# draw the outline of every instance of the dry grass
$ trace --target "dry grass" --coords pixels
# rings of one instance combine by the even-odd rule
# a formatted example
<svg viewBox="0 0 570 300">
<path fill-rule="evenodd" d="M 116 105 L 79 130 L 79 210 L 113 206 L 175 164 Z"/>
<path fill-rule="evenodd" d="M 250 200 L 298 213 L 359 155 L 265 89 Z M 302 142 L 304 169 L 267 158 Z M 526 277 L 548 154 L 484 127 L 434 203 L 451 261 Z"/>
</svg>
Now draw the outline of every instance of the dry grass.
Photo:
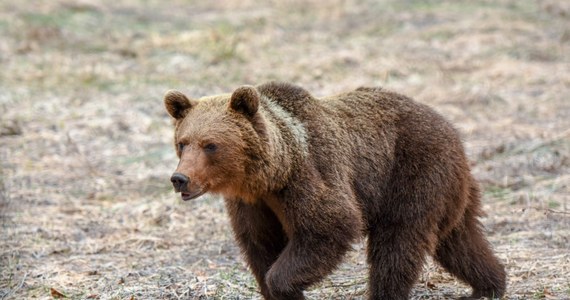
<svg viewBox="0 0 570 300">
<path fill-rule="evenodd" d="M 0 299 L 50 299 L 60 292 L 72 299 L 240 299 L 259 298 L 254 280 L 247 271 L 233 241 L 221 200 L 207 197 L 183 204 L 172 192 L 167 178 L 177 163 L 171 144 L 172 130 L 160 98 L 167 89 L 179 88 L 194 96 L 230 91 L 241 84 L 255 84 L 274 79 L 296 82 L 320 96 L 366 85 L 378 85 L 407 94 L 438 109 L 462 131 L 475 173 L 484 187 L 487 217 L 483 220 L 495 249 L 509 270 L 508 299 L 570 299 L 570 6 L 564 1 L 547 0 L 453 1 L 320 1 L 175 1 L 116 1 L 88 0 L 24 1 L 7 0 L 0 2 L 0 240 Z M 339 270 L 306 294 L 311 299 L 363 299 L 366 285 L 365 259 L 360 243 Z M 413 292 L 414 299 L 445 299 L 468 293 L 468 289 L 430 262 Z"/>
</svg>

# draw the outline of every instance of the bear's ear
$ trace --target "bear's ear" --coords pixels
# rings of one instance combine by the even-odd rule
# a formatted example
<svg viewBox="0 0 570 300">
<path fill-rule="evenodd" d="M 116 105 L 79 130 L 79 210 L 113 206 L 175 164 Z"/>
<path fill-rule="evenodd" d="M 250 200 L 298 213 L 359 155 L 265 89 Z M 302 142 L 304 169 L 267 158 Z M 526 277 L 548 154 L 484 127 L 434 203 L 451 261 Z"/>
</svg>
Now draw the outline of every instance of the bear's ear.
<svg viewBox="0 0 570 300">
<path fill-rule="evenodd" d="M 243 114 L 249 117 L 253 117 L 257 111 L 259 106 L 260 96 L 258 92 L 255 87 L 251 86 L 242 86 L 235 90 L 231 96 L 229 108 L 235 111 Z"/>
<path fill-rule="evenodd" d="M 185 117 L 188 111 L 192 106 L 191 102 L 184 94 L 178 91 L 174 90 L 169 90 L 164 97 L 164 101 L 167 112 L 175 119 L 181 119 Z"/>
</svg>

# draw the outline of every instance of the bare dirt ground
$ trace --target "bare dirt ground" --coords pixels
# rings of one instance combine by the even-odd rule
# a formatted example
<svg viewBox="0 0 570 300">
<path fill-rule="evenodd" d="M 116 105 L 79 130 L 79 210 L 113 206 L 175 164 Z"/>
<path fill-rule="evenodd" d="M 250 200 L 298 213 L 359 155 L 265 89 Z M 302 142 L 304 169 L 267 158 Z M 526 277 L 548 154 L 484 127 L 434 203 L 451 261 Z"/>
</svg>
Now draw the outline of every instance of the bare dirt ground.
<svg viewBox="0 0 570 300">
<path fill-rule="evenodd" d="M 171 143 L 171 123 L 163 108 L 162 94 L 173 87 L 196 97 L 233 90 L 241 84 L 256 84 L 271 80 L 292 81 L 320 96 L 377 84 L 413 97 L 434 107 L 460 128 L 476 175 L 485 191 L 484 206 L 489 215 L 483 219 L 490 240 L 510 273 L 507 299 L 570 299 L 570 3 L 566 1 L 531 0 L 465 1 L 358 1 L 354 0 L 261 2 L 248 0 L 198 1 L 72 0 L 30 1 L 2 0 L 0 6 L 0 299 L 50 299 L 61 294 L 74 299 L 260 299 L 253 278 L 246 269 L 232 238 L 222 201 L 209 196 L 184 204 L 172 191 L 168 178 L 177 162 Z M 311 299 L 364 299 L 366 289 L 366 267 L 362 244 L 357 244 L 339 270 L 305 294 Z M 430 262 L 411 295 L 415 299 L 448 299 L 469 293 L 469 289 Z"/>
</svg>

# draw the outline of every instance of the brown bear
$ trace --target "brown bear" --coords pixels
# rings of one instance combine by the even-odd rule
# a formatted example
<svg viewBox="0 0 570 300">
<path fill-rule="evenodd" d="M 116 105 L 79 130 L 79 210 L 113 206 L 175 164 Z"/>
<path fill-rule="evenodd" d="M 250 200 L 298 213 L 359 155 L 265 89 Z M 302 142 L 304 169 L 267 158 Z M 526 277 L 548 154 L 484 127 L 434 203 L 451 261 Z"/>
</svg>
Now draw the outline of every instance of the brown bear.
<svg viewBox="0 0 570 300">
<path fill-rule="evenodd" d="M 366 88 L 319 99 L 296 85 L 271 82 L 257 86 L 242 86 L 232 93 L 193 100 L 176 91 L 168 91 L 164 98 L 167 111 L 175 120 L 175 146 L 180 161 L 171 181 L 184 200 L 193 199 L 207 192 L 223 195 L 237 241 L 265 299 L 304 299 L 303 290 L 333 271 L 356 240 L 367 235 L 367 261 L 369 265 L 369 299 L 407 299 L 428 255 L 432 255 L 446 270 L 473 287 L 472 298 L 502 296 L 505 291 L 506 273 L 484 236 L 478 217 L 482 214 L 479 188 L 471 173 L 461 141 L 456 130 L 433 110 L 406 97 L 380 88 Z"/>
</svg>

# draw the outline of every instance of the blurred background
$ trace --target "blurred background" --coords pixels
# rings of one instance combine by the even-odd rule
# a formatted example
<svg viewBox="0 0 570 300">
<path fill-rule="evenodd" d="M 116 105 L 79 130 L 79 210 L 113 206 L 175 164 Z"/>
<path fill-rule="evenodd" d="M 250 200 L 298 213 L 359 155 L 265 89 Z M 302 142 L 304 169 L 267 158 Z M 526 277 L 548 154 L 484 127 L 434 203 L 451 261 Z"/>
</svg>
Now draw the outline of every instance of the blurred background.
<svg viewBox="0 0 570 300">
<path fill-rule="evenodd" d="M 475 173 L 484 191 L 484 208 L 489 214 L 483 220 L 491 242 L 510 273 L 506 299 L 569 299 L 570 291 L 570 2 L 558 0 L 453 0 L 445 1 L 393 0 L 271 1 L 225 0 L 218 1 L 94 0 L 15 1 L 1 0 L 0 9 L 0 299 L 50 299 L 64 296 L 77 299 L 260 299 L 255 282 L 243 263 L 232 237 L 221 199 L 207 196 L 184 204 L 174 193 L 168 180 L 177 163 L 172 143 L 173 129 L 161 99 L 167 89 L 179 89 L 193 97 L 232 91 L 243 84 L 259 84 L 273 79 L 297 83 L 319 97 L 367 86 L 379 86 L 402 93 L 431 106 L 453 122 L 461 132 Z M 337 272 L 306 293 L 308 299 L 365 299 L 367 278 L 363 244 L 357 244 Z M 430 261 L 414 289 L 412 299 L 452 299 L 470 290 Z"/>
</svg>

